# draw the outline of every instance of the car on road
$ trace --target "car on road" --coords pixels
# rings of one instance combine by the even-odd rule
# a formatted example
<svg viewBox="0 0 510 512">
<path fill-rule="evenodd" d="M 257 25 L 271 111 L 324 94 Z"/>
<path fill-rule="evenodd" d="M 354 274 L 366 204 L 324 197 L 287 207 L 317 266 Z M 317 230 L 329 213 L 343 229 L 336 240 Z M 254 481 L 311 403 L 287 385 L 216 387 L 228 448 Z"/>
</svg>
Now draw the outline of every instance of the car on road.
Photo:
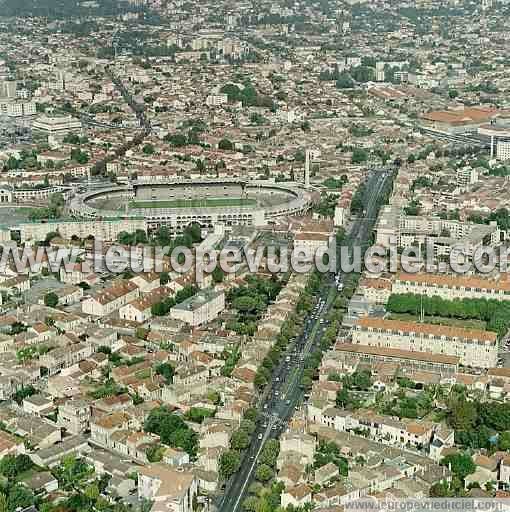
<svg viewBox="0 0 510 512">
<path fill-rule="evenodd" d="M 263 436 L 261 432 L 258 436 L 258 440 L 262 440 Z"/>
</svg>

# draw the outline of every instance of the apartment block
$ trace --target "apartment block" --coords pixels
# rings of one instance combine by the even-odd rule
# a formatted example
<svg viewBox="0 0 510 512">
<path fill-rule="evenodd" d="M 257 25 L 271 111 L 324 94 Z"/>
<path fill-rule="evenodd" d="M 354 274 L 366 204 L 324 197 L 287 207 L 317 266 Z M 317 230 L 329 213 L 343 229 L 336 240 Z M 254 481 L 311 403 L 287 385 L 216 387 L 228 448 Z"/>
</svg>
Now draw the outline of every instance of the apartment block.
<svg viewBox="0 0 510 512">
<path fill-rule="evenodd" d="M 457 249 L 462 248 L 463 252 L 469 259 L 475 255 L 477 249 L 487 246 L 496 247 L 500 245 L 501 234 L 496 222 L 492 222 L 488 225 L 442 219 L 434 216 L 414 216 L 406 215 L 401 208 L 393 205 L 384 207 L 380 213 L 375 227 L 376 237 L 376 244 L 387 247 L 393 244 L 402 247 L 432 247 L 436 256 L 448 255 Z"/>
<path fill-rule="evenodd" d="M 216 291 L 210 289 L 203 290 L 185 301 L 173 307 L 170 311 L 170 316 L 175 319 L 180 320 L 194 327 L 206 324 L 216 318 L 225 308 L 225 295 L 223 291 Z"/>
<path fill-rule="evenodd" d="M 87 299 L 82 302 L 82 309 L 83 313 L 95 316 L 106 316 L 139 297 L 139 289 L 134 283 L 127 281 L 117 281 L 108 288 L 102 290 L 94 296 Z"/>
<path fill-rule="evenodd" d="M 71 400 L 58 407 L 57 424 L 65 429 L 69 432 L 75 434 L 80 434 L 89 429 L 91 414 L 90 406 L 85 400 Z"/>
<path fill-rule="evenodd" d="M 357 321 L 352 332 L 352 343 L 357 344 L 438 354 L 458 357 L 461 365 L 479 368 L 488 368 L 497 367 L 498 347 L 496 333 L 480 330 L 471 330 L 455 327 L 388 320 L 376 318 L 362 318 Z"/>
<path fill-rule="evenodd" d="M 424 273 L 411 274 L 405 273 L 398 273 L 392 285 L 392 293 L 397 294 L 403 294 L 407 293 L 431 296 L 438 296 L 446 300 L 465 299 L 481 299 L 510 300 L 510 281 L 500 279 L 498 281 L 469 276 L 459 276 Z"/>
</svg>

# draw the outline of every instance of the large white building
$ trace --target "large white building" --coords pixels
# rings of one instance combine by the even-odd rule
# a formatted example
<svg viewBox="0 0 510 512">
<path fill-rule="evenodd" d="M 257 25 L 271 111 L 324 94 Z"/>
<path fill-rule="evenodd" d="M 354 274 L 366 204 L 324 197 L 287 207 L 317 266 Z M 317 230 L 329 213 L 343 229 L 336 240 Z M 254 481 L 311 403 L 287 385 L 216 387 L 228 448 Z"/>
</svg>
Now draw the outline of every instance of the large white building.
<svg viewBox="0 0 510 512">
<path fill-rule="evenodd" d="M 389 320 L 385 320 L 378 318 L 361 318 L 356 322 L 352 334 L 352 342 L 356 344 L 432 353 L 459 357 L 461 365 L 479 368 L 491 368 L 497 366 L 498 352 L 497 335 L 493 332 L 478 330 L 471 330 L 455 327 Z"/>
<path fill-rule="evenodd" d="M 335 408 L 326 409 L 318 412 L 314 407 L 308 407 L 308 416 L 310 420 L 342 432 L 363 430 L 367 433 L 367 437 L 378 442 L 399 447 L 410 446 L 417 448 L 427 446 L 433 437 L 435 427 L 432 422 L 406 419 L 399 420 L 387 416 L 379 415 L 370 410 L 361 410 L 352 412 Z"/>
<path fill-rule="evenodd" d="M 90 315 L 102 317 L 110 314 L 125 305 L 139 297 L 139 288 L 133 283 L 129 281 L 118 281 L 108 288 L 102 290 L 93 296 L 87 299 L 82 302 L 82 312 Z"/>
<path fill-rule="evenodd" d="M 223 291 L 215 291 L 211 289 L 202 290 L 192 297 L 181 303 L 173 307 L 170 311 L 170 316 L 175 319 L 180 320 L 194 327 L 204 325 L 213 320 L 225 309 L 225 296 Z"/>
<path fill-rule="evenodd" d="M 93 207 L 91 201 L 100 198 L 106 199 L 110 198 L 131 199 L 142 203 L 154 201 L 154 208 L 132 206 L 129 213 L 134 217 L 144 217 L 147 222 L 147 229 L 152 230 L 164 225 L 174 234 L 179 234 L 190 224 L 196 222 L 209 229 L 219 225 L 230 227 L 239 225 L 262 226 L 279 218 L 302 214 L 310 208 L 312 201 L 312 194 L 300 186 L 263 181 L 248 181 L 236 179 L 216 179 L 209 178 L 189 180 L 177 179 L 138 181 L 131 185 L 92 191 L 74 197 L 69 206 L 72 214 L 81 218 L 118 218 L 119 211 Z M 254 205 L 243 205 L 218 207 L 214 206 L 184 207 L 166 207 L 157 203 L 181 200 L 188 201 L 200 201 L 211 199 L 255 197 L 268 194 L 282 199 L 272 206 Z"/>
<path fill-rule="evenodd" d="M 33 101 L 20 101 L 22 100 L 14 101 L 9 99 L 7 100 L 0 100 L 0 113 L 8 116 L 9 117 L 18 117 L 31 116 L 37 113 L 36 107 L 36 103 Z"/>
<path fill-rule="evenodd" d="M 79 220 L 63 221 L 43 223 L 24 223 L 17 226 L 14 230 L 19 230 L 21 242 L 44 240 L 47 234 L 51 232 L 58 232 L 60 236 L 66 239 L 70 239 L 74 236 L 84 239 L 92 235 L 98 240 L 109 241 L 117 240 L 119 233 L 124 232 L 132 233 L 138 230 L 147 231 L 147 224 L 145 220 L 141 218 L 128 218 L 130 217 L 110 220 Z M 0 202 L 2 190 L 0 187 Z"/>
<path fill-rule="evenodd" d="M 80 434 L 85 432 L 89 427 L 91 416 L 90 404 L 83 400 L 71 400 L 58 407 L 57 424 L 73 434 Z"/>
<path fill-rule="evenodd" d="M 185 471 L 179 471 L 164 464 L 153 464 L 145 466 L 141 466 L 138 471 L 138 495 L 140 499 L 144 498 L 152 502 L 151 512 L 192 512 L 194 499 L 197 494 L 198 488 L 198 482 L 196 478 L 192 473 Z"/>
<path fill-rule="evenodd" d="M 496 222 L 492 222 L 488 225 L 442 219 L 434 216 L 407 216 L 399 206 L 386 206 L 381 210 L 375 227 L 376 235 L 376 244 L 387 247 L 394 243 L 401 247 L 419 246 L 426 247 L 432 245 L 436 256 L 448 255 L 454 250 L 461 247 L 468 258 L 472 257 L 477 249 L 487 246 L 498 247 L 501 243 L 501 234 Z"/>
<path fill-rule="evenodd" d="M 119 309 L 119 318 L 139 323 L 143 323 L 152 317 L 152 306 L 160 302 L 169 295 L 170 291 L 167 287 L 158 287 L 143 297 L 127 304 Z"/>
<path fill-rule="evenodd" d="M 62 137 L 71 132 L 80 132 L 82 128 L 81 121 L 69 115 L 63 116 L 51 116 L 44 114 L 36 119 L 31 127 L 34 131 L 58 138 Z"/>
<path fill-rule="evenodd" d="M 485 299 L 510 300 L 510 282 L 506 280 L 491 280 L 470 276 L 464 276 L 424 273 L 411 274 L 407 273 L 398 273 L 392 284 L 392 293 L 399 294 L 409 293 L 414 294 L 432 296 L 438 296 L 446 300 L 465 299 Z"/>
<path fill-rule="evenodd" d="M 57 193 L 61 193 L 66 200 L 71 196 L 71 190 L 69 187 L 57 186 L 52 186 L 40 188 L 14 188 L 9 185 L 0 185 L 0 203 L 22 203 L 32 201 L 44 201 L 48 200 L 50 196 Z"/>
<path fill-rule="evenodd" d="M 300 232 L 295 235 L 294 242 L 294 250 L 301 251 L 311 258 L 320 249 L 327 249 L 334 236 L 323 233 L 309 232 Z"/>
<path fill-rule="evenodd" d="M 219 106 L 228 103 L 228 96 L 225 94 L 218 94 L 214 95 L 211 95 L 207 96 L 206 101 L 206 105 L 211 106 Z"/>
<path fill-rule="evenodd" d="M 13 81 L 4 80 L 0 81 L 0 98 L 4 99 L 6 98 L 11 99 L 16 97 L 17 83 L 18 82 L 14 81 Z"/>
<path fill-rule="evenodd" d="M 478 171 L 470 166 L 465 166 L 458 168 L 456 172 L 456 176 L 457 186 L 462 189 L 465 189 L 478 182 Z"/>
<path fill-rule="evenodd" d="M 460 134 L 475 131 L 482 126 L 493 121 L 499 114 L 498 110 L 491 108 L 472 107 L 468 108 L 460 108 L 443 111 L 436 111 L 425 113 L 420 115 L 420 121 L 424 127 L 451 134 Z"/>
<path fill-rule="evenodd" d="M 506 161 L 510 160 L 510 141 L 498 141 L 497 146 L 497 150 L 496 155 L 498 160 L 505 161 Z"/>
</svg>

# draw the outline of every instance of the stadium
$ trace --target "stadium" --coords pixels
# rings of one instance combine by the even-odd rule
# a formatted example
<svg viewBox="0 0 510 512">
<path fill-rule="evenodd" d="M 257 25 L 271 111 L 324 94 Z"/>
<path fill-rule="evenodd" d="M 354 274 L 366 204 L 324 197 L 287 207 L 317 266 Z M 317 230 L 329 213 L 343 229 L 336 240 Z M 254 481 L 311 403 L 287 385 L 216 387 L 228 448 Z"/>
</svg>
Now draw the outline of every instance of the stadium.
<svg viewBox="0 0 510 512">
<path fill-rule="evenodd" d="M 228 226 L 244 225 L 261 226 L 269 224 L 281 217 L 306 213 L 312 202 L 312 194 L 298 183 L 277 183 L 261 180 L 255 181 L 220 179 L 202 179 L 198 180 L 136 181 L 128 186 L 118 186 L 90 191 L 75 196 L 70 203 L 70 212 L 74 217 L 104 219 L 122 216 L 146 218 L 149 231 L 165 224 L 173 232 L 179 232 L 191 223 L 196 222 L 208 229 L 218 224 Z"/>
</svg>

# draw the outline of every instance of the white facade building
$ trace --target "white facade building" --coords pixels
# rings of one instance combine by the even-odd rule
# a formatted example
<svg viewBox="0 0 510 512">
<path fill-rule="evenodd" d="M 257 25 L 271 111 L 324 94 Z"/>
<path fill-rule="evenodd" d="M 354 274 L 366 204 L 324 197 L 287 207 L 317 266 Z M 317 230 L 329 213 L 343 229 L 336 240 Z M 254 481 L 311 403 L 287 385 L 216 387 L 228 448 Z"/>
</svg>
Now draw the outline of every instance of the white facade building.
<svg viewBox="0 0 510 512">
<path fill-rule="evenodd" d="M 194 327 L 200 325 L 204 325 L 213 320 L 225 309 L 225 295 L 223 291 L 216 291 L 210 289 L 203 290 L 185 301 L 173 307 L 170 311 L 170 316 L 176 320 L 180 320 Z"/>
<path fill-rule="evenodd" d="M 497 366 L 498 352 L 497 336 L 494 332 L 445 326 L 388 320 L 376 318 L 361 318 L 356 322 L 352 334 L 352 343 L 357 344 L 447 355 L 459 357 L 461 365 L 479 368 L 492 368 Z"/>
<path fill-rule="evenodd" d="M 206 105 L 209 106 L 219 106 L 228 103 L 228 96 L 225 94 L 218 94 L 214 95 L 211 95 L 207 96 L 206 101 Z"/>
<path fill-rule="evenodd" d="M 153 502 L 151 512 L 192 512 L 194 499 L 197 494 L 198 488 L 198 483 L 196 477 L 190 472 L 176 470 L 164 464 L 153 464 L 140 467 L 138 473 L 138 495 L 140 499 L 144 498 Z"/>
<path fill-rule="evenodd" d="M 496 155 L 498 160 L 506 161 L 510 160 L 510 141 L 498 141 L 497 146 L 497 151 Z"/>
<path fill-rule="evenodd" d="M 405 294 L 407 293 L 430 296 L 438 296 L 446 300 L 465 299 L 481 299 L 510 300 L 510 282 L 505 280 L 491 280 L 469 276 L 460 276 L 420 273 L 414 274 L 398 273 L 391 287 L 391 292 L 395 294 Z"/>
<path fill-rule="evenodd" d="M 65 116 L 49 116 L 45 114 L 36 119 L 32 125 L 32 129 L 50 136 L 57 137 L 62 137 L 71 132 L 80 132 L 82 128 L 81 121 L 69 115 Z"/>
<path fill-rule="evenodd" d="M 139 289 L 134 283 L 127 281 L 121 281 L 114 284 L 110 287 L 101 291 L 94 296 L 87 299 L 82 302 L 82 312 L 94 316 L 106 316 L 139 297 Z"/>
</svg>

